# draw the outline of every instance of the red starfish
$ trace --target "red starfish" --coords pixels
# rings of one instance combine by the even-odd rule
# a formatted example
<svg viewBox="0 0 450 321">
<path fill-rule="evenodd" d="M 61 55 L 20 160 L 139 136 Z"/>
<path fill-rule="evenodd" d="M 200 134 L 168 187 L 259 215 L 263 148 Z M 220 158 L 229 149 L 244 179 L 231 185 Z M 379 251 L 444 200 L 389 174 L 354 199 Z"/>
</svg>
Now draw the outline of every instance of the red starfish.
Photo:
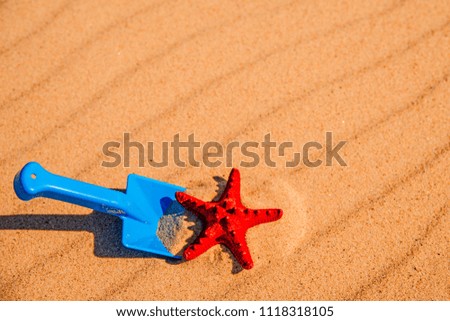
<svg viewBox="0 0 450 321">
<path fill-rule="evenodd" d="M 280 219 L 282 215 L 282 209 L 266 209 L 254 210 L 246 208 L 241 202 L 240 195 L 240 175 L 238 169 L 232 169 L 225 189 L 220 198 L 217 202 L 205 202 L 182 192 L 177 192 L 176 195 L 178 202 L 201 219 L 204 225 L 204 228 L 196 240 L 184 251 L 183 255 L 186 260 L 192 260 L 203 253 L 216 244 L 223 244 L 231 251 L 243 268 L 250 269 L 253 267 L 253 262 L 247 245 L 245 236 L 246 232 L 249 228 L 259 224 L 274 221 Z"/>
</svg>

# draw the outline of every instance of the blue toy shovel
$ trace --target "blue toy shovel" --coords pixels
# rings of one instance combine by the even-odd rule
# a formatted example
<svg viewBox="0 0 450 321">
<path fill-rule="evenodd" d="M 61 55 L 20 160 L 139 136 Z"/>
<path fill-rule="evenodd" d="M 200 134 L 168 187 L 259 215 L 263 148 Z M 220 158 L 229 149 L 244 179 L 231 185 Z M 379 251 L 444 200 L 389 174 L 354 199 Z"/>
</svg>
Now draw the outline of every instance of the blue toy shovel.
<svg viewBox="0 0 450 321">
<path fill-rule="evenodd" d="M 134 174 L 129 175 L 127 181 L 127 188 L 125 193 L 68 178 L 50 173 L 39 164 L 35 162 L 30 162 L 15 176 L 14 183 L 15 192 L 20 199 L 26 201 L 38 197 L 44 197 L 71 203 L 90 208 L 96 211 L 120 217 L 123 221 L 122 242 L 126 247 L 170 258 L 181 259 L 181 257 L 174 255 L 167 250 L 157 235 L 158 224 L 167 207 L 167 201 L 175 202 L 175 192 L 185 190 L 185 188 Z"/>
</svg>

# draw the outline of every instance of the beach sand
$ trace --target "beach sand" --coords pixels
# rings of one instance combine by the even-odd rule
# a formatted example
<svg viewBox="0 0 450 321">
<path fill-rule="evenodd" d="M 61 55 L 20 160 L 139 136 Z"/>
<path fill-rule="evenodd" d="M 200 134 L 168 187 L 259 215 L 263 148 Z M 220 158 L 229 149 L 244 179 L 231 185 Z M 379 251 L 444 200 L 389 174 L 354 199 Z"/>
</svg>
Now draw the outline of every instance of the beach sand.
<svg viewBox="0 0 450 321">
<path fill-rule="evenodd" d="M 56 1 L 0 1 L 0 192 L 0 300 L 449 300 L 449 292 L 449 133 L 450 10 L 448 1 L 187 1 Z M 251 228 L 246 237 L 255 265 L 251 270 L 241 270 L 226 248 L 217 245 L 193 261 L 177 263 L 125 250 L 120 245 L 120 220 L 79 206 L 42 198 L 23 203 L 15 195 L 11 184 L 15 174 L 29 161 L 38 161 L 54 173 L 117 189 L 125 189 L 127 174 L 134 173 L 187 187 L 187 193 L 207 201 L 216 197 L 229 173 L 230 166 L 178 168 L 172 161 L 167 167 L 140 166 L 134 149 L 130 166 L 104 167 L 102 148 L 107 141 L 123 142 L 123 133 L 130 133 L 132 141 L 159 143 L 172 140 L 177 132 L 184 141 L 192 132 L 199 142 L 260 142 L 269 131 L 273 140 L 301 145 L 310 141 L 324 142 L 326 132 L 333 132 L 333 141 L 348 141 L 340 151 L 348 165 L 284 167 L 285 157 L 272 155 L 278 166 L 272 168 L 262 163 L 250 169 L 239 165 L 238 155 L 231 164 L 240 169 L 242 202 L 250 208 L 281 208 L 285 212 L 281 220 Z M 175 244 L 180 251 L 201 227 L 195 217 L 184 215 Z M 312 152 L 313 158 L 324 159 L 324 149 Z"/>
</svg>

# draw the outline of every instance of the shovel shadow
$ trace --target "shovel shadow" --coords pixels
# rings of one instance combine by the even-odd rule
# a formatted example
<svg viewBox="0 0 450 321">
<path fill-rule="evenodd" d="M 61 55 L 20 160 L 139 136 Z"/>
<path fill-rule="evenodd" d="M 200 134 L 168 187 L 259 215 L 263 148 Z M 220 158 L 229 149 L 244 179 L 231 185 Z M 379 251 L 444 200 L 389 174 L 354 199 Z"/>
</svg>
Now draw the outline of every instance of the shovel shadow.
<svg viewBox="0 0 450 321">
<path fill-rule="evenodd" d="M 57 231 L 84 231 L 91 232 L 94 236 L 94 255 L 101 258 L 162 258 L 160 256 L 146 252 L 132 249 L 126 247 L 122 244 L 123 222 L 121 218 L 95 211 L 88 215 L 46 214 L 28 214 L 0 215 L 0 230 L 34 230 Z M 172 206 L 173 201 L 169 198 L 162 198 L 160 203 L 164 213 L 171 214 L 172 208 L 179 209 Z M 172 259 L 164 257 L 169 263 Z"/>
<path fill-rule="evenodd" d="M 112 258 L 132 258 L 155 257 L 154 255 L 144 252 L 126 248 L 121 242 L 122 234 L 122 221 L 120 218 L 95 211 L 87 215 L 61 215 L 57 214 L 53 215 L 41 214 L 23 214 L 0 216 L 0 230 L 35 230 L 58 231 L 86 231 L 94 234 L 94 253 L 97 257 Z"/>
</svg>

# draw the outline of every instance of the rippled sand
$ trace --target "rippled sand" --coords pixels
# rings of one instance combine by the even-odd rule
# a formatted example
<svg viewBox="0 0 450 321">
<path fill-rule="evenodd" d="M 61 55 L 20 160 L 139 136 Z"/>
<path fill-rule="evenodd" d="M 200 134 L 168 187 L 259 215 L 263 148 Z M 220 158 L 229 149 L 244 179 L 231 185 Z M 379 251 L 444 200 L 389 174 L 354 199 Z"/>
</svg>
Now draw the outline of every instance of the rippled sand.
<svg viewBox="0 0 450 321">
<path fill-rule="evenodd" d="M 448 300 L 449 188 L 449 72 L 450 18 L 448 1 L 251 1 L 152 1 L 51 1 L 47 2 L 0 1 L 0 178 L 0 299 L 7 300 L 339 300 Z M 193 261 L 175 264 L 124 250 L 118 242 L 120 225 L 116 219 L 76 206 L 43 198 L 24 203 L 14 196 L 11 179 L 27 161 L 36 160 L 53 172 L 113 188 L 125 189 L 127 175 L 132 172 L 188 187 L 188 193 L 205 200 L 213 199 L 230 170 L 224 165 L 217 168 L 178 168 L 172 163 L 167 168 L 139 167 L 135 153 L 130 167 L 104 168 L 102 145 L 111 140 L 123 141 L 123 132 L 129 132 L 134 141 L 170 141 L 177 132 L 185 139 L 192 132 L 200 142 L 260 141 L 268 131 L 277 142 L 292 141 L 297 146 L 309 141 L 323 142 L 326 131 L 333 132 L 334 139 L 348 141 L 341 153 L 349 166 L 283 167 L 283 157 L 275 157 L 278 167 L 241 168 L 243 204 L 253 208 L 278 207 L 285 211 L 282 220 L 252 228 L 246 236 L 256 265 L 251 271 L 241 271 L 226 249 L 218 245 Z M 192 217 L 182 226 L 200 227 Z M 191 240 L 193 231 L 186 228 L 182 237 Z M 324 158 L 324 151 L 316 151 L 313 157 Z"/>
</svg>

